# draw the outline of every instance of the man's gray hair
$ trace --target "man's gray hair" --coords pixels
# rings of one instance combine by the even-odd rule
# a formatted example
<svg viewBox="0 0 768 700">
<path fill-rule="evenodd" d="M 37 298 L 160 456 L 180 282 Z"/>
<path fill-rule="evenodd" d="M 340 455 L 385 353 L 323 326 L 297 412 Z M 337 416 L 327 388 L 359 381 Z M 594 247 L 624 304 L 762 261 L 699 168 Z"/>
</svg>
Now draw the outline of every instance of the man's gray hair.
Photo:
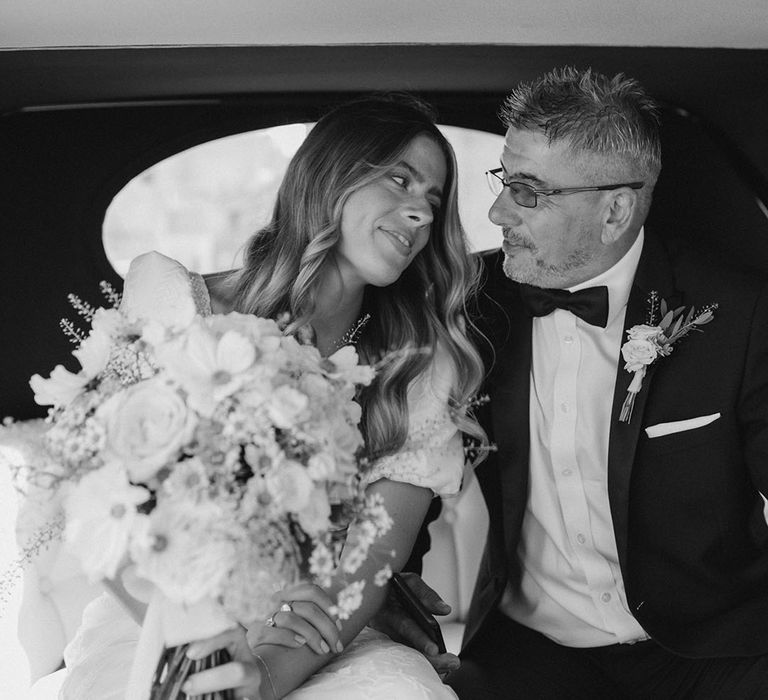
<svg viewBox="0 0 768 700">
<path fill-rule="evenodd" d="M 661 153 L 659 132 L 660 120 L 658 106 L 637 81 L 620 73 L 611 78 L 588 69 L 582 71 L 572 67 L 563 67 L 549 72 L 531 83 L 520 84 L 506 99 L 500 110 L 500 117 L 506 127 L 542 132 L 551 141 L 566 140 L 574 153 L 603 156 L 615 162 L 622 162 L 643 178 L 651 190 L 661 168 Z"/>
</svg>

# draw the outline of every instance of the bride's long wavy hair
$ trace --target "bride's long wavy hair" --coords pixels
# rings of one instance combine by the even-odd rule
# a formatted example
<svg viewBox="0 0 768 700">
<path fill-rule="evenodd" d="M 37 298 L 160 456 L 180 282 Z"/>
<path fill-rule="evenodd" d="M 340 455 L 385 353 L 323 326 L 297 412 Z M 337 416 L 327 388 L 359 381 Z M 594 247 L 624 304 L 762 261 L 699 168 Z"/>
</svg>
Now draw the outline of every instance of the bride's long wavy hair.
<svg viewBox="0 0 768 700">
<path fill-rule="evenodd" d="M 450 396 L 457 426 L 468 436 L 485 443 L 485 434 L 468 409 L 479 388 L 483 371 L 481 359 L 467 336 L 466 302 L 476 292 L 479 274 L 476 261 L 470 256 L 457 209 L 457 167 L 453 149 L 438 129 L 429 108 L 414 97 L 398 94 L 363 98 L 341 105 L 318 120 L 291 161 L 279 190 L 271 221 L 251 238 L 246 248 L 244 266 L 229 279 L 237 311 L 274 318 L 288 311 L 292 321 L 286 332 L 294 332 L 311 318 L 322 273 L 336 263 L 334 253 L 340 238 L 342 209 L 351 194 L 380 177 L 397 163 L 414 138 L 425 134 L 439 145 L 448 166 L 441 210 L 436 212 L 428 242 L 395 283 L 384 288 L 366 287 L 363 309 L 372 316 L 356 345 L 359 353 L 369 363 L 386 357 L 373 384 L 360 393 L 363 416 L 361 426 L 370 460 L 394 453 L 403 446 L 408 434 L 407 390 L 409 383 L 427 369 L 438 344 L 447 351 L 455 367 L 456 384 Z"/>
</svg>

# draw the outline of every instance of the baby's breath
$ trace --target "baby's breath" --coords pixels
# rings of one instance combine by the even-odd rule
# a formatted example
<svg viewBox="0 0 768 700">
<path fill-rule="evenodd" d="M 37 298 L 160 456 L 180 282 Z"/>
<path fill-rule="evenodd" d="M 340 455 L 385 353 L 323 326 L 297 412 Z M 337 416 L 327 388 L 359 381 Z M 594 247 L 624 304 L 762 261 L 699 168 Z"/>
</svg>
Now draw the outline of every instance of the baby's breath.
<svg viewBox="0 0 768 700">
<path fill-rule="evenodd" d="M 116 346 L 111 353 L 105 372 L 104 379 L 112 377 L 118 380 L 120 384 L 128 386 L 149 378 L 156 374 L 157 368 L 153 362 L 151 356 L 143 350 L 138 342 L 130 342 L 129 344 Z"/>
<path fill-rule="evenodd" d="M 99 284 L 100 290 L 102 294 L 111 306 L 116 309 L 119 305 L 121 300 L 121 295 L 109 282 L 102 280 Z"/>
<path fill-rule="evenodd" d="M 3 617 L 16 587 L 21 580 L 25 568 L 42 552 L 46 550 L 51 543 L 60 539 L 64 528 L 64 518 L 62 513 L 38 528 L 22 547 L 19 554 L 6 568 L 0 575 L 0 618 Z"/>
<path fill-rule="evenodd" d="M 85 339 L 87 335 L 84 331 L 78 328 L 68 319 L 63 318 L 59 321 L 59 325 L 64 335 L 68 338 L 70 342 L 79 346 Z"/>
<path fill-rule="evenodd" d="M 67 297 L 70 304 L 80 316 L 82 316 L 86 321 L 91 322 L 93 318 L 96 308 L 89 303 L 83 300 L 78 296 L 70 292 Z"/>
</svg>

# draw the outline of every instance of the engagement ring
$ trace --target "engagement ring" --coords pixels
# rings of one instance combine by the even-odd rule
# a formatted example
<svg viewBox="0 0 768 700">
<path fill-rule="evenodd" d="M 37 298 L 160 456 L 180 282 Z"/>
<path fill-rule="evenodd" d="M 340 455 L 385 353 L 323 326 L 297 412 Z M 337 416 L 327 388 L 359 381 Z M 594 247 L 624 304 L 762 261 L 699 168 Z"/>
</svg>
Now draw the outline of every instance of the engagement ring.
<svg viewBox="0 0 768 700">
<path fill-rule="evenodd" d="M 281 605 L 281 606 L 279 611 L 284 612 L 293 612 L 293 609 L 291 603 L 286 602 Z"/>
<path fill-rule="evenodd" d="M 275 627 L 276 625 L 275 621 L 274 620 L 274 615 L 271 615 L 265 622 L 265 626 L 270 627 Z"/>
</svg>

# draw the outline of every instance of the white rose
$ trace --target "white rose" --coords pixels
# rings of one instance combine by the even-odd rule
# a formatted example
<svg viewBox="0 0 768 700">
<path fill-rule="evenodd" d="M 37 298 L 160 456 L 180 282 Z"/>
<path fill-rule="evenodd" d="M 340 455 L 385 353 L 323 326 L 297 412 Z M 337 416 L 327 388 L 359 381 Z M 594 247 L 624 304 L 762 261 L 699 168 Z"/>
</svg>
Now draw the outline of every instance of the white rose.
<svg viewBox="0 0 768 700">
<path fill-rule="evenodd" d="M 630 340 L 654 340 L 658 338 L 662 335 L 662 331 L 661 327 L 642 324 L 634 326 L 627 331 L 628 336 Z"/>
<path fill-rule="evenodd" d="M 327 495 L 325 488 L 315 488 L 310 494 L 307 505 L 298 513 L 299 524 L 306 533 L 311 536 L 317 536 L 328 528 L 331 510 Z"/>
<path fill-rule="evenodd" d="M 633 339 L 626 342 L 621 349 L 622 355 L 625 361 L 625 369 L 631 372 L 635 372 L 652 363 L 658 357 L 658 348 L 651 340 L 641 339 Z"/>
<path fill-rule="evenodd" d="M 105 415 L 107 435 L 107 453 L 124 464 L 133 482 L 144 483 L 173 458 L 182 446 L 190 440 L 197 419 L 177 391 L 160 379 L 151 379 L 135 385 L 107 402 L 99 411 Z"/>
</svg>

